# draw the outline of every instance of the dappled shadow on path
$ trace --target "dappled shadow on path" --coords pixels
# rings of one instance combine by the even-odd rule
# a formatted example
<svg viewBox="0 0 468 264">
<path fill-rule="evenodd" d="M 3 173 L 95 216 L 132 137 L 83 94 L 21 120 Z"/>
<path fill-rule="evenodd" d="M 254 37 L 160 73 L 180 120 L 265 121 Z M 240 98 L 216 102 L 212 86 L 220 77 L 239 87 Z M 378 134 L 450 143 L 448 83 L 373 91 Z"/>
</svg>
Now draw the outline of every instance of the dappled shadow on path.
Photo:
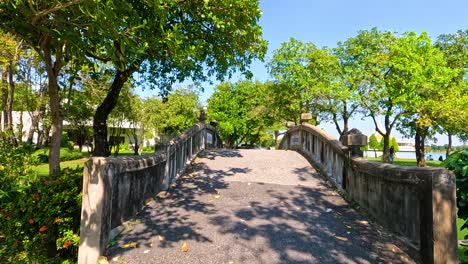
<svg viewBox="0 0 468 264">
<path fill-rule="evenodd" d="M 299 185 L 286 185 L 247 181 L 240 182 L 228 180 L 230 176 L 241 174 L 249 176 L 253 169 L 248 167 L 230 167 L 226 163 L 226 170 L 211 170 L 209 162 L 220 155 L 234 158 L 243 157 L 240 153 L 231 151 L 223 153 L 218 151 L 205 153 L 169 191 L 148 204 L 140 214 L 139 219 L 117 243 L 108 250 L 108 254 L 111 258 L 118 255 L 123 256 L 127 263 L 162 263 L 168 261 L 172 263 L 227 263 L 230 259 L 237 263 L 411 263 L 404 245 L 377 225 L 370 222 L 362 215 L 354 210 L 309 167 L 294 168 L 293 173 L 299 177 Z M 134 241 L 141 247 L 154 250 L 144 256 L 136 249 L 118 247 Z M 185 254 L 180 251 L 180 244 L 190 240 L 190 252 Z"/>
<path fill-rule="evenodd" d="M 229 188 L 229 183 L 222 179 L 237 174 L 243 174 L 252 171 L 248 168 L 230 168 L 226 170 L 216 170 L 210 169 L 205 163 L 199 162 L 193 164 L 181 178 L 176 182 L 172 184 L 170 189 L 166 192 L 162 192 L 146 205 L 133 222 L 129 222 L 127 226 L 127 231 L 124 231 L 121 237 L 108 249 L 107 253 L 109 256 L 120 255 L 125 252 L 133 250 L 129 243 L 137 243 L 138 247 L 150 248 L 154 246 L 165 248 L 179 247 L 181 241 L 191 240 L 199 242 L 213 242 L 212 239 L 200 232 L 201 228 L 197 220 L 193 218 L 194 213 L 199 213 L 206 216 L 213 215 L 217 213 L 214 202 L 222 189 Z M 210 159 L 218 155 L 211 152 L 200 156 Z M 237 155 L 233 155 L 233 157 L 242 157 Z"/>
<path fill-rule="evenodd" d="M 247 207 L 234 210 L 233 214 L 218 214 L 209 216 L 211 224 L 216 225 L 219 233 L 226 234 L 234 234 L 240 238 L 236 243 L 241 243 L 247 251 L 257 252 L 258 241 L 264 241 L 270 250 L 270 254 L 275 254 L 272 260 L 276 263 L 400 263 L 412 262 L 402 250 L 402 245 L 389 235 L 381 228 L 369 222 L 343 202 L 341 198 L 324 186 L 322 190 L 308 187 L 298 186 L 292 189 L 281 188 L 269 185 L 266 189 L 262 187 L 255 187 L 266 192 L 265 198 L 258 201 L 251 201 Z M 264 256 L 259 257 L 266 261 L 273 256 Z"/>
<path fill-rule="evenodd" d="M 230 158 L 241 158 L 243 157 L 239 150 L 235 149 L 218 149 L 220 150 L 212 151 L 205 151 L 199 154 L 199 157 L 211 160 L 215 160 L 217 157 Z"/>
</svg>

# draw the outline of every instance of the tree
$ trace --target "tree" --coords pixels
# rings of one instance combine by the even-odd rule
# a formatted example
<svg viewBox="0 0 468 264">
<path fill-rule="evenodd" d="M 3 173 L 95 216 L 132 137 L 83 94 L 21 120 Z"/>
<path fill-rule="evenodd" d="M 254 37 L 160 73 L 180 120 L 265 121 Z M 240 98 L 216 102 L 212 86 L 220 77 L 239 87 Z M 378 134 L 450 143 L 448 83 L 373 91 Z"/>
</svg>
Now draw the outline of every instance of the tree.
<svg viewBox="0 0 468 264">
<path fill-rule="evenodd" d="M 339 134 L 342 135 L 348 131 L 349 127 L 349 119 L 359 110 L 361 97 L 360 96 L 358 88 L 362 81 L 362 76 L 365 74 L 362 68 L 358 67 L 359 65 L 355 63 L 355 57 L 352 53 L 352 44 L 349 48 L 347 42 L 339 42 L 337 48 L 333 49 L 333 53 L 339 60 L 339 68 L 334 75 L 330 88 L 329 103 L 327 104 L 328 112 L 332 115 L 332 119 Z M 338 120 L 341 120 L 343 124 L 341 127 Z"/>
<path fill-rule="evenodd" d="M 374 28 L 369 31 L 360 31 L 358 35 L 347 40 L 348 53 L 354 57 L 354 65 L 363 70 L 362 81 L 358 89 L 362 97 L 361 103 L 366 115 L 372 119 L 378 132 L 383 138 L 383 161 L 388 163 L 391 132 L 404 117 L 408 117 L 405 127 L 411 127 L 410 122 L 416 117 L 411 114 L 418 112 L 417 107 L 422 98 L 420 90 L 433 85 L 439 76 L 437 74 L 444 71 L 439 59 L 433 48 L 429 37 L 424 33 L 418 35 L 412 32 L 408 32 L 402 35 L 398 36 L 391 32 L 380 32 Z M 377 120 L 378 116 L 384 116 L 383 129 L 378 125 Z M 422 139 L 416 135 L 416 140 Z"/>
<path fill-rule="evenodd" d="M 369 148 L 374 150 L 375 158 L 377 158 L 377 152 L 376 152 L 379 148 L 379 142 L 375 134 L 373 134 L 369 137 L 369 141 L 368 144 Z"/>
<path fill-rule="evenodd" d="M 5 123 L 4 126 L 8 139 L 12 145 L 16 145 L 17 141 L 14 134 L 13 119 L 12 115 L 14 103 L 16 85 L 14 76 L 17 70 L 18 62 L 23 51 L 23 42 L 17 39 L 9 33 L 4 33 L 0 30 L 0 66 L 2 69 L 2 80 L 1 84 L 2 88 L 2 104 L 3 118 Z"/>
<path fill-rule="evenodd" d="M 405 85 L 413 88 L 411 104 L 406 104 L 402 105 L 405 112 L 402 116 L 399 127 L 399 130 L 405 134 L 414 136 L 415 140 L 416 157 L 418 166 L 425 167 L 425 143 L 427 138 L 437 133 L 439 120 L 447 113 L 453 114 L 455 109 L 451 109 L 447 107 L 452 100 L 457 100 L 457 94 L 460 92 L 454 87 L 450 87 L 450 82 L 455 72 L 446 66 L 446 61 L 439 49 L 435 48 L 432 43 L 430 38 L 424 33 L 418 36 L 414 33 L 406 33 L 403 37 L 399 38 L 399 48 L 407 54 L 404 56 L 409 58 L 409 62 L 404 60 L 397 65 L 401 73 Z"/>
<path fill-rule="evenodd" d="M 112 63 L 114 74 L 113 81 L 104 100 L 98 107 L 93 119 L 94 137 L 96 146 L 94 154 L 98 156 L 107 156 L 107 117 L 116 105 L 123 85 L 134 73 L 139 72 L 141 79 L 149 82 L 148 86 L 159 88 L 163 94 L 170 90 L 171 84 L 190 78 L 196 80 L 206 80 L 213 76 L 221 80 L 226 74 L 231 75 L 236 69 L 249 76 L 247 67 L 253 59 L 263 57 L 267 45 L 261 38 L 261 29 L 257 22 L 261 14 L 257 1 L 242 0 L 230 1 L 184 1 L 170 0 L 163 3 L 156 1 L 116 1 L 102 5 L 98 5 L 96 19 L 98 27 L 87 27 L 84 33 L 87 44 L 86 54 L 93 60 Z"/>
<path fill-rule="evenodd" d="M 59 92 L 58 77 L 63 67 L 67 62 L 72 54 L 81 54 L 78 44 L 81 40 L 84 26 L 83 21 L 87 24 L 92 20 L 82 12 L 84 7 L 90 1 L 76 0 L 65 1 L 67 0 L 49 1 L 40 0 L 32 1 L 16 1 L 10 0 L 0 2 L 0 28 L 6 32 L 12 33 L 36 51 L 44 62 L 48 78 L 48 86 L 49 104 L 52 122 L 51 129 L 52 138 L 49 161 L 49 170 L 51 175 L 58 175 L 60 171 L 60 145 L 63 126 Z"/>
<path fill-rule="evenodd" d="M 269 122 L 268 118 L 264 118 L 267 114 L 264 101 L 264 93 L 266 86 L 260 82 L 242 81 L 234 83 L 223 83 L 217 86 L 213 94 L 208 101 L 208 117 L 218 122 L 218 130 L 221 137 L 227 140 L 229 146 L 236 147 L 241 143 L 258 144 L 262 136 L 271 123 Z"/>
<path fill-rule="evenodd" d="M 448 145 L 446 149 L 446 157 L 448 157 L 451 151 L 452 145 L 452 135 L 463 135 L 468 133 L 468 125 L 466 120 L 468 105 L 468 100 L 467 96 L 468 92 L 468 82 L 466 76 L 468 72 L 468 67 L 466 63 L 468 60 L 468 30 L 464 31 L 460 30 L 454 34 L 445 34 L 438 36 L 435 46 L 443 52 L 449 67 L 458 72 L 452 77 L 450 88 L 455 88 L 462 91 L 449 101 L 450 104 L 449 109 L 458 109 L 463 112 L 456 114 L 448 114 L 440 119 L 441 125 L 448 135 Z"/>
<path fill-rule="evenodd" d="M 392 137 L 390 141 L 390 147 L 393 147 L 395 152 L 398 152 L 399 150 L 399 146 L 397 142 L 396 138 Z"/>
<path fill-rule="evenodd" d="M 327 108 L 323 106 L 330 100 L 334 100 L 330 90 L 332 76 L 336 75 L 338 68 L 338 59 L 327 49 L 319 49 L 312 43 L 304 43 L 293 38 L 288 42 L 282 43 L 281 47 L 275 51 L 272 58 L 267 65 L 270 74 L 275 78 L 276 86 L 271 87 L 275 89 L 276 99 L 276 103 L 293 114 L 288 118 L 298 123 L 301 113 L 311 113 L 316 123 L 319 119 L 319 115 Z"/>
</svg>

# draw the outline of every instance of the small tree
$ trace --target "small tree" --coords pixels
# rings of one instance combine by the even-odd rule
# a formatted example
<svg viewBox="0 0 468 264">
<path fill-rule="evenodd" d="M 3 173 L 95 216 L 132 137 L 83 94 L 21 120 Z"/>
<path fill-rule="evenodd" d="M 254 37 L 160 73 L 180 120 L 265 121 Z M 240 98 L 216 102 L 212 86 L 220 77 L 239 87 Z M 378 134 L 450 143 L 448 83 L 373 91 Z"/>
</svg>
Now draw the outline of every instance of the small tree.
<svg viewBox="0 0 468 264">
<path fill-rule="evenodd" d="M 378 140 L 375 134 L 372 134 L 369 138 L 369 142 L 368 144 L 369 148 L 374 150 L 375 158 L 377 158 L 377 154 L 376 152 L 379 148 L 380 145 Z"/>
<path fill-rule="evenodd" d="M 395 152 L 398 152 L 399 150 L 399 148 L 396 138 L 392 137 L 390 141 L 390 147 L 393 147 Z"/>
</svg>

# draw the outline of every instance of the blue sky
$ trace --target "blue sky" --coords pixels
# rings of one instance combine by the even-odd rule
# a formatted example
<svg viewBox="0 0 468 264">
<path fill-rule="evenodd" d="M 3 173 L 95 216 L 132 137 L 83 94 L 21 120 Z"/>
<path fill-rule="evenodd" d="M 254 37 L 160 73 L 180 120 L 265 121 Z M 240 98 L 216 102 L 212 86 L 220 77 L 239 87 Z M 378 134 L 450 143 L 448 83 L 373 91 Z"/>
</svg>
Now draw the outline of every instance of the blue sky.
<svg viewBox="0 0 468 264">
<path fill-rule="evenodd" d="M 434 40 L 439 34 L 454 33 L 460 29 L 468 29 L 468 0 L 405 0 L 370 1 L 364 0 L 260 0 L 260 6 L 263 14 L 259 22 L 263 29 L 263 38 L 269 42 L 266 61 L 270 58 L 273 51 L 292 37 L 304 42 L 312 42 L 318 46 L 335 47 L 338 41 L 344 41 L 348 38 L 356 35 L 358 31 L 376 27 L 380 30 L 388 30 L 400 33 L 411 31 L 419 32 L 426 31 Z M 257 61 L 251 65 L 251 70 L 255 79 L 262 81 L 268 80 L 269 76 L 263 62 Z M 371 134 L 375 130 L 370 120 L 362 121 L 360 117 L 351 120 L 351 127 L 356 127 L 366 134 Z M 205 85 L 205 92 L 201 94 L 201 100 L 205 103 L 213 91 L 213 85 Z M 336 128 L 329 124 L 323 124 L 320 126 L 333 135 L 337 136 Z M 436 144 L 445 144 L 447 141 L 445 136 L 441 136 Z M 394 136 L 401 137 L 395 130 Z M 230 81 L 237 81 L 237 77 Z M 455 144 L 461 144 L 457 140 Z"/>
</svg>

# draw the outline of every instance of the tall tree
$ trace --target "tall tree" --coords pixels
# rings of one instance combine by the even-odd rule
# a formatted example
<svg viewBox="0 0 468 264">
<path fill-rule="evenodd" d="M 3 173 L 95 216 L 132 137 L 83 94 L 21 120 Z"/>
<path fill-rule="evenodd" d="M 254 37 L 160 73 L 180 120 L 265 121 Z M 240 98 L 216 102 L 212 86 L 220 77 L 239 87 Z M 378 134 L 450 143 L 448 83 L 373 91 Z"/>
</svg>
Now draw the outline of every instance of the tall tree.
<svg viewBox="0 0 468 264">
<path fill-rule="evenodd" d="M 10 0 L 0 2 L 0 28 L 7 32 L 11 33 L 24 40 L 26 44 L 36 50 L 44 62 L 48 78 L 48 85 L 49 105 L 52 118 L 51 130 L 52 138 L 49 161 L 49 170 L 51 175 L 58 175 L 60 171 L 60 145 L 63 126 L 59 92 L 58 78 L 63 66 L 64 66 L 82 38 L 82 30 L 84 27 L 84 20 L 87 26 L 89 22 L 81 11 L 84 4 L 90 2 L 82 0 L 67 0 L 47 1 L 43 0 L 29 1 L 17 1 Z"/>
<path fill-rule="evenodd" d="M 324 52 L 316 47 L 313 43 L 305 43 L 292 38 L 288 42 L 282 43 L 280 48 L 275 50 L 272 58 L 267 65 L 270 74 L 278 85 L 272 86 L 276 94 L 276 103 L 286 110 L 288 110 L 294 115 L 289 117 L 289 121 L 299 122 L 301 113 L 312 113 L 314 119 L 318 122 L 318 116 L 321 112 L 316 103 L 315 96 L 319 88 L 315 86 L 322 85 L 322 76 L 327 73 L 323 69 L 316 67 L 321 64 L 314 64 L 318 60 L 323 60 L 324 56 Z"/>
<path fill-rule="evenodd" d="M 258 82 L 244 81 L 240 81 L 235 83 L 223 83 L 217 86 L 213 94 L 208 101 L 208 114 L 209 118 L 218 122 L 218 129 L 221 137 L 227 140 L 228 146 L 236 147 L 241 143 L 246 143 L 255 144 L 259 138 L 260 132 L 265 128 L 263 116 L 260 114 L 264 105 L 260 90 L 262 90 L 264 85 Z"/>
<path fill-rule="evenodd" d="M 261 38 L 261 28 L 257 23 L 261 13 L 257 1 L 244 0 L 228 1 L 182 1 L 173 0 L 161 2 L 155 1 L 115 1 L 100 5 L 93 11 L 98 26 L 87 28 L 85 32 L 87 44 L 86 54 L 93 60 L 112 63 L 114 70 L 114 77 L 106 97 L 98 107 L 93 120 L 95 147 L 94 155 L 107 157 L 107 117 L 115 106 L 124 83 L 136 72 L 140 72 L 140 77 L 165 93 L 170 89 L 172 83 L 190 78 L 197 80 L 205 80 L 212 76 L 222 79 L 225 74 L 230 75 L 236 69 L 249 76 L 248 66 L 253 59 L 262 58 L 267 45 Z"/>
<path fill-rule="evenodd" d="M 468 30 L 460 30 L 453 34 L 445 34 L 438 36 L 435 46 L 442 50 L 447 61 L 447 65 L 458 73 L 453 76 L 450 86 L 458 90 L 461 89 L 461 93 L 448 103 L 452 104 L 451 109 L 464 109 L 465 113 L 452 114 L 448 114 L 441 118 L 441 125 L 448 135 L 448 145 L 446 149 L 446 158 L 450 154 L 452 146 L 452 135 L 463 135 L 468 133 L 467 114 L 468 108 L 467 104 L 468 100 L 465 96 L 468 96 Z"/>
</svg>

